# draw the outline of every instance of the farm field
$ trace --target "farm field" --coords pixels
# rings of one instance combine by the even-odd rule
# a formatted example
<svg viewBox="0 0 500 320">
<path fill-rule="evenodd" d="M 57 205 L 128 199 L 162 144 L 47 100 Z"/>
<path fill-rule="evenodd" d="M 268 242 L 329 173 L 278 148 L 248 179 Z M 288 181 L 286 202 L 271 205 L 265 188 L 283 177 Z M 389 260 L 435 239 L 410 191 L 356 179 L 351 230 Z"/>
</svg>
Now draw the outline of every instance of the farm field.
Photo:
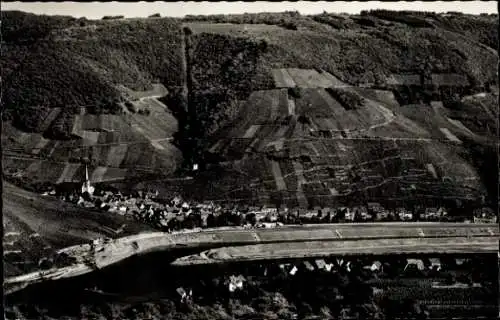
<svg viewBox="0 0 500 320">
<path fill-rule="evenodd" d="M 173 115 L 156 99 L 144 99 L 143 102 L 151 112 L 151 114 L 147 116 L 137 114 L 131 115 L 130 123 L 133 128 L 150 140 L 170 138 L 178 129 L 177 125 L 177 121 Z"/>
<path fill-rule="evenodd" d="M 453 133 L 452 134 L 448 128 L 440 128 L 441 132 L 445 135 L 448 140 L 455 142 L 461 143 L 461 139 L 460 141 Z"/>
<path fill-rule="evenodd" d="M 12 173 L 16 172 L 35 181 L 61 182 L 81 181 L 82 177 L 75 173 L 83 158 L 89 159 L 92 165 L 105 168 L 103 172 L 109 171 L 102 176 L 98 173 L 96 177 L 100 181 L 114 181 L 118 179 L 124 179 L 129 174 L 127 168 L 135 167 L 148 171 L 161 171 L 167 173 L 174 171 L 182 161 L 182 156 L 180 152 L 171 142 L 173 133 L 178 130 L 177 121 L 163 104 L 152 98 L 144 98 L 144 102 L 152 112 L 149 116 L 139 115 L 115 115 L 103 114 L 99 115 L 85 114 L 75 115 L 73 133 L 80 138 L 68 140 L 52 140 L 44 138 L 42 134 L 22 132 L 8 124 L 4 127 L 12 138 L 6 139 L 2 137 L 2 145 L 6 152 L 4 159 L 26 159 L 22 161 L 6 161 L 5 170 Z M 112 171 L 116 172 L 109 177 L 106 176 Z"/>
<path fill-rule="evenodd" d="M 391 85 L 404 85 L 408 86 L 415 85 L 420 85 L 422 82 L 420 75 L 416 74 L 391 74 L 390 76 L 386 78 L 386 84 Z"/>
<path fill-rule="evenodd" d="M 469 126 L 468 122 L 457 119 L 441 104 L 399 106 L 393 94 L 389 91 L 341 85 L 332 75 L 311 69 L 284 68 L 271 71 L 280 89 L 254 91 L 242 105 L 233 125 L 215 134 L 207 151 L 222 158 L 222 175 L 212 188 L 202 188 L 204 179 L 212 175 L 208 172 L 182 186 L 188 197 L 195 192 L 197 197 L 216 201 L 259 202 L 274 205 L 277 201 L 288 206 L 299 205 L 303 207 L 344 205 L 352 201 L 373 200 L 405 201 L 417 197 L 432 203 L 438 194 L 448 200 L 454 196 L 469 200 L 484 193 L 484 188 L 476 170 L 466 160 L 457 154 L 462 150 L 452 145 L 460 142 L 463 137 L 480 137 Z M 103 168 L 94 176 L 100 181 L 114 181 L 131 173 L 126 169 L 135 168 L 148 171 L 173 172 L 182 162 L 182 154 L 172 143 L 172 136 L 178 129 L 177 120 L 161 102 L 148 96 L 151 92 L 140 97 L 140 104 L 151 111 L 151 115 L 129 114 L 123 116 L 82 114 L 75 116 L 74 130 L 82 139 L 66 141 L 53 141 L 45 139 L 39 134 L 20 133 L 13 138 L 1 142 L 17 152 L 26 152 L 36 156 L 49 157 L 57 169 L 49 169 L 50 174 L 38 175 L 37 180 L 46 176 L 60 182 L 69 181 L 76 175 L 74 165 L 55 164 L 87 158 L 91 159 L 93 166 Z M 353 109 L 344 107 L 328 90 L 333 84 L 342 90 L 359 95 L 364 101 L 363 105 Z M 27 176 L 38 171 L 41 162 L 32 161 L 25 168 L 11 162 L 7 167 L 10 171 L 26 170 Z M 301 88 L 298 96 L 290 95 L 287 86 L 293 83 Z M 261 164 L 259 168 L 254 168 L 256 158 Z"/>
<path fill-rule="evenodd" d="M 389 299 L 406 299 L 409 297 L 418 301 L 441 301 L 439 300 L 448 301 L 455 301 L 464 305 L 475 302 L 482 301 L 491 301 L 491 289 L 485 288 L 457 288 L 449 289 L 425 288 L 391 287 L 383 291 Z"/>
<path fill-rule="evenodd" d="M 275 82 L 275 86 L 279 88 L 292 88 L 296 86 L 296 85 L 290 74 L 288 73 L 287 69 L 273 69 L 272 72 L 273 78 Z"/>
<path fill-rule="evenodd" d="M 272 72 L 273 78 L 275 82 L 275 86 L 279 88 L 291 88 L 295 87 L 306 88 L 316 88 L 339 87 L 343 87 L 347 85 L 329 73 L 323 70 L 318 71 L 313 69 L 305 69 L 289 68 L 287 69 L 273 69 Z"/>
<path fill-rule="evenodd" d="M 492 304 L 486 305 L 478 301 L 478 304 L 471 304 L 467 303 L 457 305 L 455 304 L 445 304 L 447 305 L 439 304 L 426 304 L 427 308 L 432 315 L 437 318 L 443 318 L 447 317 L 451 314 L 460 314 L 465 318 L 469 319 L 477 317 L 478 313 L 486 315 L 493 318 L 497 315 L 498 311 L 498 307 L 496 304 Z"/>
<path fill-rule="evenodd" d="M 445 108 L 441 105 L 434 103 L 430 105 L 407 105 L 400 108 L 401 117 L 398 124 L 406 127 L 412 131 L 416 132 L 417 130 L 424 131 L 434 139 L 439 140 L 446 140 L 452 143 L 461 143 L 461 140 L 465 138 L 480 142 L 485 142 L 492 141 L 491 133 L 484 132 L 484 127 L 479 132 L 475 123 L 470 121 L 470 118 L 464 117 L 456 117 L 455 112 Z M 476 117 L 486 118 L 489 116 L 479 109 Z M 491 119 L 484 119 L 485 122 L 491 121 Z"/>
<path fill-rule="evenodd" d="M 53 107 L 43 121 L 39 129 L 40 129 L 41 132 L 45 132 L 50 126 L 55 119 L 57 118 L 61 111 L 61 108 L 55 107 L 54 109 Z"/>
<path fill-rule="evenodd" d="M 478 135 L 473 135 L 468 123 L 450 117 L 451 111 L 436 103 L 400 106 L 392 92 L 349 86 L 338 89 L 358 95 L 365 102 L 356 108 L 346 108 L 325 88 L 314 78 L 321 72 L 291 68 L 275 69 L 271 72 L 280 90 L 255 91 L 249 97 L 230 130 L 215 136 L 209 150 L 223 159 L 225 174 L 232 172 L 227 182 L 223 177 L 215 190 L 220 194 L 232 194 L 236 202 L 255 201 L 273 205 L 276 201 L 285 205 L 318 206 L 336 206 L 363 199 L 378 201 L 407 201 L 416 198 L 427 203 L 435 203 L 441 195 L 444 202 L 456 197 L 470 200 L 486 192 L 477 170 L 472 167 L 459 141 L 466 137 L 473 138 L 477 141 L 487 141 Z M 261 169 L 274 174 L 269 179 L 266 174 L 246 172 L 246 162 L 255 161 L 255 157 L 265 160 Z M 291 78 L 300 89 L 295 94 L 287 92 L 286 83 L 291 84 Z M 227 197 L 222 198 L 208 192 L 205 196 L 214 201 L 226 201 Z M 244 188 L 230 187 L 234 179 L 248 186 Z"/>
<path fill-rule="evenodd" d="M 268 32 L 277 31 L 283 29 L 275 25 L 261 24 L 243 24 L 221 23 L 188 22 L 185 22 L 184 25 L 190 28 L 195 34 L 200 33 L 210 33 L 223 34 L 235 36 L 242 36 L 255 34 L 259 34 L 263 32 Z"/>
<path fill-rule="evenodd" d="M 247 193 L 248 198 L 237 197 L 235 201 L 263 201 L 269 204 L 270 199 L 281 199 L 285 205 L 296 204 L 298 197 L 302 206 L 318 205 L 333 206 L 348 202 L 351 198 L 386 200 L 390 198 L 394 200 L 410 200 L 416 196 L 421 197 L 423 201 L 431 201 L 438 194 L 451 199 L 454 196 L 466 199 L 484 192 L 480 179 L 475 169 L 463 158 L 457 154 L 461 147 L 448 144 L 444 141 L 406 139 L 400 140 L 391 138 L 370 140 L 353 138 L 321 139 L 313 138 L 295 138 L 273 141 L 271 137 L 258 139 L 267 143 L 256 143 L 257 149 L 247 149 L 253 139 L 224 141 L 224 148 L 217 149 L 220 154 L 227 154 L 228 160 L 224 166 L 225 173 L 218 183 L 217 193 L 204 195 L 209 199 L 217 201 L 225 201 L 216 195 L 229 193 L 234 195 L 232 190 L 239 190 L 229 181 L 225 181 L 224 175 L 230 172 L 233 180 L 238 175 L 238 185 L 245 184 L 252 190 L 267 190 L 263 193 Z M 248 165 L 255 162 L 256 157 L 249 156 L 259 150 L 266 153 L 257 157 L 263 161 L 260 171 L 249 170 Z M 263 169 L 274 173 L 271 177 L 262 174 Z M 266 157 L 271 157 L 272 161 L 265 161 Z"/>
<path fill-rule="evenodd" d="M 152 97 L 162 97 L 167 95 L 168 94 L 168 90 L 167 89 L 164 85 L 154 83 L 156 84 L 152 84 L 152 88 L 151 90 L 143 91 L 138 91 L 132 90 L 122 85 L 118 86 L 119 90 L 120 90 L 126 93 L 131 99 L 136 100 Z"/>
</svg>

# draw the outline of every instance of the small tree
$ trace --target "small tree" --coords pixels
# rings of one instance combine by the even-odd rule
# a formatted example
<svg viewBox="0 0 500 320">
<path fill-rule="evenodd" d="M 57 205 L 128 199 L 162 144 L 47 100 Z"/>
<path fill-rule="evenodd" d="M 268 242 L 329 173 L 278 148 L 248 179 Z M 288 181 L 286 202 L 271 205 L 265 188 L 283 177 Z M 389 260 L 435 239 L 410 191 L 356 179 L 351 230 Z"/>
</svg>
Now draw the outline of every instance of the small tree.
<svg viewBox="0 0 500 320">
<path fill-rule="evenodd" d="M 138 111 L 136 106 L 131 102 L 126 100 L 125 105 L 129 111 L 133 113 L 137 113 L 137 111 Z"/>
<path fill-rule="evenodd" d="M 354 218 L 354 222 L 362 222 L 363 220 L 362 216 L 359 210 L 357 208 L 355 211 Z"/>
</svg>

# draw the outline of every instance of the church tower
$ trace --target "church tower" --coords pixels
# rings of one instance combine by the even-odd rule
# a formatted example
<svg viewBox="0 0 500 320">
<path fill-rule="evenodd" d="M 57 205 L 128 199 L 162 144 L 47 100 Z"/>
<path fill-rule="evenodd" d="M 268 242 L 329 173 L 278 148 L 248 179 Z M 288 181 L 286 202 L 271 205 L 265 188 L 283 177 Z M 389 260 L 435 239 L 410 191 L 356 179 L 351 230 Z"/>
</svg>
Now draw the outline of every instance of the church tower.
<svg viewBox="0 0 500 320">
<path fill-rule="evenodd" d="M 87 164 L 85 167 L 85 181 L 82 186 L 82 194 L 86 192 L 87 192 L 91 195 L 93 195 L 94 189 L 94 188 L 95 187 L 91 186 L 89 178 Z"/>
</svg>

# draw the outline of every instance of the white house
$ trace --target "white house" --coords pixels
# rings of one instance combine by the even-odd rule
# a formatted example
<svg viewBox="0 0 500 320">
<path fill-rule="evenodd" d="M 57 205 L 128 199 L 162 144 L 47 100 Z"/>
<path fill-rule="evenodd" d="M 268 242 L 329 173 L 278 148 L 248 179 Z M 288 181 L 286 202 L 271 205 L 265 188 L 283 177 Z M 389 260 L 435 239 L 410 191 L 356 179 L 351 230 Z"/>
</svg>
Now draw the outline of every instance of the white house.
<svg viewBox="0 0 500 320">
<path fill-rule="evenodd" d="M 228 287 L 230 292 L 233 292 L 237 290 L 241 290 L 243 287 L 243 283 L 245 280 L 243 276 L 241 275 L 237 276 L 230 276 L 229 283 Z"/>
<path fill-rule="evenodd" d="M 413 266 L 417 268 L 417 269 L 421 271 L 425 269 L 425 267 L 423 261 L 420 259 L 407 259 L 407 263 L 404 269 L 406 272 L 407 268 L 408 268 Z"/>
<path fill-rule="evenodd" d="M 328 272 L 334 271 L 334 265 L 331 263 L 327 263 L 329 264 L 325 264 L 325 270 Z"/>
<path fill-rule="evenodd" d="M 176 289 L 177 292 L 181 298 L 181 302 L 184 302 L 192 297 L 192 290 L 189 290 L 189 292 L 186 292 L 186 290 L 184 288 L 180 287 Z"/>
<path fill-rule="evenodd" d="M 314 271 L 314 266 L 308 261 L 304 261 L 303 264 L 306 269 L 310 271 Z"/>
<path fill-rule="evenodd" d="M 315 263 L 318 269 L 323 270 L 321 269 L 325 269 L 326 265 L 325 261 L 322 259 L 319 259 L 315 260 Z"/>
<path fill-rule="evenodd" d="M 441 262 L 439 258 L 429 258 L 429 262 L 430 264 L 429 268 L 432 269 L 436 269 L 434 270 L 440 271 L 442 267 L 441 264 Z"/>
<path fill-rule="evenodd" d="M 367 269 L 373 272 L 375 272 L 381 270 L 382 266 L 381 262 L 379 261 L 375 261 L 370 265 L 364 266 L 364 269 Z"/>
</svg>

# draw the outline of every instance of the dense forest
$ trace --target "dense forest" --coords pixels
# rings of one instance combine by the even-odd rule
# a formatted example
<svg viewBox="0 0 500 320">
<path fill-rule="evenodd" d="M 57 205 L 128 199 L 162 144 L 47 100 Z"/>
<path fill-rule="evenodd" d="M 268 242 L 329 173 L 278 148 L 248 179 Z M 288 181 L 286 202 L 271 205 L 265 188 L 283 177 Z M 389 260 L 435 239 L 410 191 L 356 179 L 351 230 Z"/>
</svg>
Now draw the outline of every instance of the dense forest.
<svg viewBox="0 0 500 320">
<path fill-rule="evenodd" d="M 322 69 L 351 84 L 362 83 L 383 84 L 385 77 L 392 73 L 411 72 L 416 74 L 428 71 L 464 74 L 475 83 L 494 83 L 497 74 L 491 65 L 496 65 L 497 56 L 486 48 L 497 48 L 498 40 L 497 16 L 490 15 L 476 16 L 457 14 L 439 14 L 376 10 L 362 13 L 358 16 L 338 15 L 325 13 L 308 17 L 297 12 L 202 16 L 187 16 L 182 19 L 163 18 L 151 19 L 111 19 L 107 16 L 101 20 L 56 16 L 39 16 L 15 11 L 3 12 L 2 36 L 4 100 L 4 119 L 16 119 L 21 128 L 29 128 L 30 117 L 38 117 L 35 110 L 40 106 L 40 115 L 46 108 L 61 107 L 71 109 L 81 106 L 90 106 L 90 113 L 118 112 L 118 104 L 124 100 L 116 86 L 123 85 L 135 90 L 149 90 L 152 83 L 163 83 L 170 91 L 183 85 L 182 58 L 182 23 L 200 22 L 268 25 L 280 28 L 235 37 L 210 32 L 192 33 L 191 63 L 193 90 L 189 93 L 200 112 L 199 120 L 206 136 L 231 121 L 238 101 L 246 98 L 252 90 L 272 88 L 269 72 L 272 67 L 290 67 Z M 26 115 L 25 109 L 30 108 L 30 115 Z"/>
<path fill-rule="evenodd" d="M 180 25 L 175 19 L 146 20 L 142 21 L 105 19 L 101 21 L 94 21 L 64 17 L 39 16 L 17 12 L 4 12 L 3 17 L 5 22 L 2 26 L 2 52 L 4 59 L 2 59 L 4 109 L 3 118 L 7 120 L 13 119 L 18 127 L 25 129 L 31 128 L 34 119 L 43 118 L 45 109 L 59 107 L 71 113 L 85 106 L 90 113 L 117 113 L 120 109 L 119 103 L 125 100 L 117 85 L 123 85 L 134 90 L 150 90 L 152 84 L 160 82 L 168 87 L 176 87 L 182 85 L 180 66 L 181 54 L 180 50 L 181 30 Z M 58 129 L 50 128 L 50 132 L 58 132 Z M 63 137 L 70 134 L 61 132 Z"/>
</svg>

